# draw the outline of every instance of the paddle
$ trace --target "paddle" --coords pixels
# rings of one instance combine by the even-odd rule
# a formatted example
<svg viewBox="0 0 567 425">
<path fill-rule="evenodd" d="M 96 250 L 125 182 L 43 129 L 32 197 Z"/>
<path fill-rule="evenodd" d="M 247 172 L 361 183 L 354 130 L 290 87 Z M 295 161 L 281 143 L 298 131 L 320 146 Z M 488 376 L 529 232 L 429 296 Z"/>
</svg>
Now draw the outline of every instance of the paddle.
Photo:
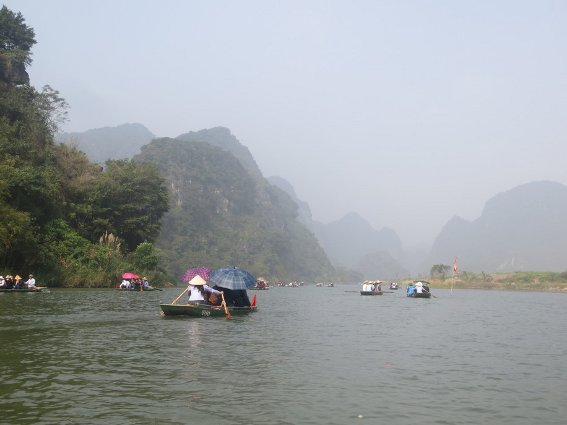
<svg viewBox="0 0 567 425">
<path fill-rule="evenodd" d="M 174 300 L 173 300 L 171 304 L 175 304 L 185 293 L 186 292 L 188 291 L 188 287 Z"/>
<path fill-rule="evenodd" d="M 224 296 L 224 291 L 221 291 L 222 303 L 223 306 L 225 311 L 226 317 L 226 319 L 230 319 L 232 318 L 226 304 Z"/>
</svg>

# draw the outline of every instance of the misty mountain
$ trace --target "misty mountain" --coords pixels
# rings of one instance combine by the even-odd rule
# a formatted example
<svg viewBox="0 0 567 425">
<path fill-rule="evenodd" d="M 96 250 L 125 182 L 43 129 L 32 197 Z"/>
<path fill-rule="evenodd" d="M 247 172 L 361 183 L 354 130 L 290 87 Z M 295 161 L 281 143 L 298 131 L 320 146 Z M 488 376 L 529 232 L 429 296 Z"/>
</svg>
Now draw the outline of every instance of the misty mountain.
<svg viewBox="0 0 567 425">
<path fill-rule="evenodd" d="M 358 262 L 369 253 L 376 253 L 382 251 L 388 252 L 394 258 L 400 258 L 402 251 L 401 242 L 398 236 L 394 230 L 388 228 L 384 228 L 379 231 L 375 230 L 368 222 L 357 213 L 351 212 L 338 220 L 327 224 L 316 222 L 312 223 L 315 234 L 328 254 L 330 259 L 338 265 L 351 267 Z"/>
<path fill-rule="evenodd" d="M 361 258 L 352 268 L 362 274 L 367 279 L 396 280 L 408 277 L 409 271 L 396 260 L 386 251 L 379 251 L 370 253 Z"/>
<path fill-rule="evenodd" d="M 270 176 L 267 180 L 273 185 L 279 188 L 288 194 L 291 198 L 298 206 L 298 220 L 305 226 L 310 230 L 313 230 L 313 221 L 311 211 L 308 203 L 299 199 L 298 198 L 292 185 L 288 181 L 281 177 L 277 176 Z"/>
<path fill-rule="evenodd" d="M 218 267 L 234 264 L 271 279 L 324 280 L 332 279 L 336 272 L 316 239 L 297 219 L 297 207 L 287 194 L 251 172 L 229 150 L 201 141 L 163 138 L 155 140 L 142 148 L 142 152 L 133 159 L 139 162 L 149 162 L 155 164 L 166 178 L 170 194 L 170 210 L 162 219 L 162 231 L 156 244 L 163 253 L 168 270 L 179 276 L 189 267 L 203 265 Z M 201 140 L 218 138 L 218 131 L 214 129 L 207 135 L 208 130 L 198 132 Z M 232 139 L 229 131 L 224 133 Z"/>
<path fill-rule="evenodd" d="M 248 148 L 240 143 L 236 137 L 231 134 L 230 130 L 224 127 L 216 127 L 214 128 L 201 130 L 196 132 L 190 132 L 177 136 L 176 139 L 186 141 L 206 143 L 210 145 L 215 146 L 233 154 L 250 174 L 256 178 L 264 179 L 258 166 Z"/>
<path fill-rule="evenodd" d="M 459 265 L 461 270 L 481 272 L 537 270 L 552 271 L 565 271 L 567 267 L 567 187 L 559 183 L 543 181 L 525 184 L 494 196 L 486 204 L 478 220 L 469 222 L 459 217 L 453 217 L 443 228 L 434 243 L 428 259 L 429 267 L 433 264 L 451 264 L 454 257 L 458 257 Z"/>
<path fill-rule="evenodd" d="M 102 163 L 109 159 L 128 159 L 140 152 L 140 148 L 148 143 L 156 137 L 144 126 L 140 124 L 125 124 L 114 127 L 108 127 L 93 129 L 83 132 L 78 132 L 64 133 L 56 135 L 56 142 L 74 145 L 80 150 L 86 153 L 88 158 L 92 161 Z"/>
<path fill-rule="evenodd" d="M 328 224 L 324 224 L 313 220 L 308 203 L 298 199 L 292 185 L 282 177 L 272 176 L 268 180 L 274 185 L 287 192 L 298 206 L 298 220 L 313 232 L 320 244 L 335 267 L 345 267 L 362 274 L 364 278 L 375 279 L 379 278 L 384 279 L 395 278 L 409 274 L 407 268 L 400 264 L 407 255 L 403 252 L 400 239 L 394 230 L 387 228 L 377 231 L 363 218 L 353 211 L 339 220 Z"/>
</svg>

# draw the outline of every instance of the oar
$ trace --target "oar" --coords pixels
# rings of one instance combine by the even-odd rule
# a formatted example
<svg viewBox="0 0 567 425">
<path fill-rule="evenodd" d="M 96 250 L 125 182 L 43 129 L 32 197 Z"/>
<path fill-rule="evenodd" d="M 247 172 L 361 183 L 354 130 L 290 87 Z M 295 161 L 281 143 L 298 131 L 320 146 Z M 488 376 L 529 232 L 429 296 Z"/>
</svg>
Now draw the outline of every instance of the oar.
<svg viewBox="0 0 567 425">
<path fill-rule="evenodd" d="M 224 291 L 221 291 L 222 303 L 222 304 L 224 307 L 225 312 L 226 316 L 226 319 L 230 319 L 232 318 L 226 304 L 224 296 Z"/>
<path fill-rule="evenodd" d="M 175 304 L 185 293 L 186 292 L 188 291 L 188 287 L 174 300 L 173 300 L 171 304 Z"/>
</svg>

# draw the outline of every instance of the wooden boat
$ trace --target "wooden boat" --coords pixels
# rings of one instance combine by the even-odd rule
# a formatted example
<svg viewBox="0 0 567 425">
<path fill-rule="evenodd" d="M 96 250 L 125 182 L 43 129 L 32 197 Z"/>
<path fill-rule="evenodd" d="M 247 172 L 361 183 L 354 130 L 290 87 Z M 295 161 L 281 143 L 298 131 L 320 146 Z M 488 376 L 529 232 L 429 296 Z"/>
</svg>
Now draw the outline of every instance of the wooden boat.
<svg viewBox="0 0 567 425">
<path fill-rule="evenodd" d="M 164 316 L 180 316 L 178 315 L 197 317 L 225 317 L 225 311 L 223 306 L 215 306 L 204 304 L 159 304 Z M 251 307 L 227 307 L 232 316 L 236 316 L 245 315 L 257 311 L 256 305 Z"/>
<path fill-rule="evenodd" d="M 408 297 L 419 298 L 429 298 L 431 297 L 431 293 L 429 292 L 425 292 L 425 291 L 421 293 L 417 293 L 407 294 Z"/>
<path fill-rule="evenodd" d="M 397 290 L 399 289 L 399 285 L 395 282 L 391 282 L 389 288 L 391 290 Z"/>
<path fill-rule="evenodd" d="M 366 296 L 381 295 L 384 293 L 381 291 L 360 291 L 360 295 Z"/>
<path fill-rule="evenodd" d="M 32 288 L 12 289 L 6 289 L 0 288 L 0 292 L 12 293 L 15 292 L 40 292 L 44 289 L 47 289 L 44 287 L 34 287 L 36 288 Z"/>
<path fill-rule="evenodd" d="M 123 291 L 129 291 L 144 292 L 157 291 L 161 291 L 161 289 L 153 287 L 149 287 L 142 290 L 143 289 L 137 288 L 121 288 L 117 287 L 116 290 Z"/>
<path fill-rule="evenodd" d="M 430 298 L 431 296 L 430 288 L 429 286 L 429 282 L 422 280 L 418 280 L 420 281 L 413 281 L 413 282 L 416 286 L 420 286 L 420 284 L 423 288 L 421 294 L 414 290 L 412 293 L 406 293 L 407 297 L 420 298 Z M 408 284 L 408 290 L 410 286 Z"/>
</svg>

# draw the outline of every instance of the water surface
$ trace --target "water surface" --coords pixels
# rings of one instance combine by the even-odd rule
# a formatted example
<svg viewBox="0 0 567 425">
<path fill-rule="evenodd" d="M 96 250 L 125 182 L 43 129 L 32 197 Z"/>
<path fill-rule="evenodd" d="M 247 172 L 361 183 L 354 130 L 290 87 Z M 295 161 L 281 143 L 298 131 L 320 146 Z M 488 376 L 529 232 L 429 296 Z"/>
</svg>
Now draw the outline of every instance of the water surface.
<svg viewBox="0 0 567 425">
<path fill-rule="evenodd" d="M 434 290 L 435 299 L 404 298 L 402 291 L 366 298 L 355 293 L 357 286 L 338 285 L 333 288 L 309 286 L 250 292 L 257 295 L 259 312 L 229 321 L 221 318 L 161 318 L 158 302 L 174 300 L 180 289 L 142 293 L 107 290 L 57 290 L 36 294 L 0 294 L 0 424 L 9 424 L 355 424 L 565 424 L 567 395 L 566 294 L 458 290 Z"/>
</svg>

